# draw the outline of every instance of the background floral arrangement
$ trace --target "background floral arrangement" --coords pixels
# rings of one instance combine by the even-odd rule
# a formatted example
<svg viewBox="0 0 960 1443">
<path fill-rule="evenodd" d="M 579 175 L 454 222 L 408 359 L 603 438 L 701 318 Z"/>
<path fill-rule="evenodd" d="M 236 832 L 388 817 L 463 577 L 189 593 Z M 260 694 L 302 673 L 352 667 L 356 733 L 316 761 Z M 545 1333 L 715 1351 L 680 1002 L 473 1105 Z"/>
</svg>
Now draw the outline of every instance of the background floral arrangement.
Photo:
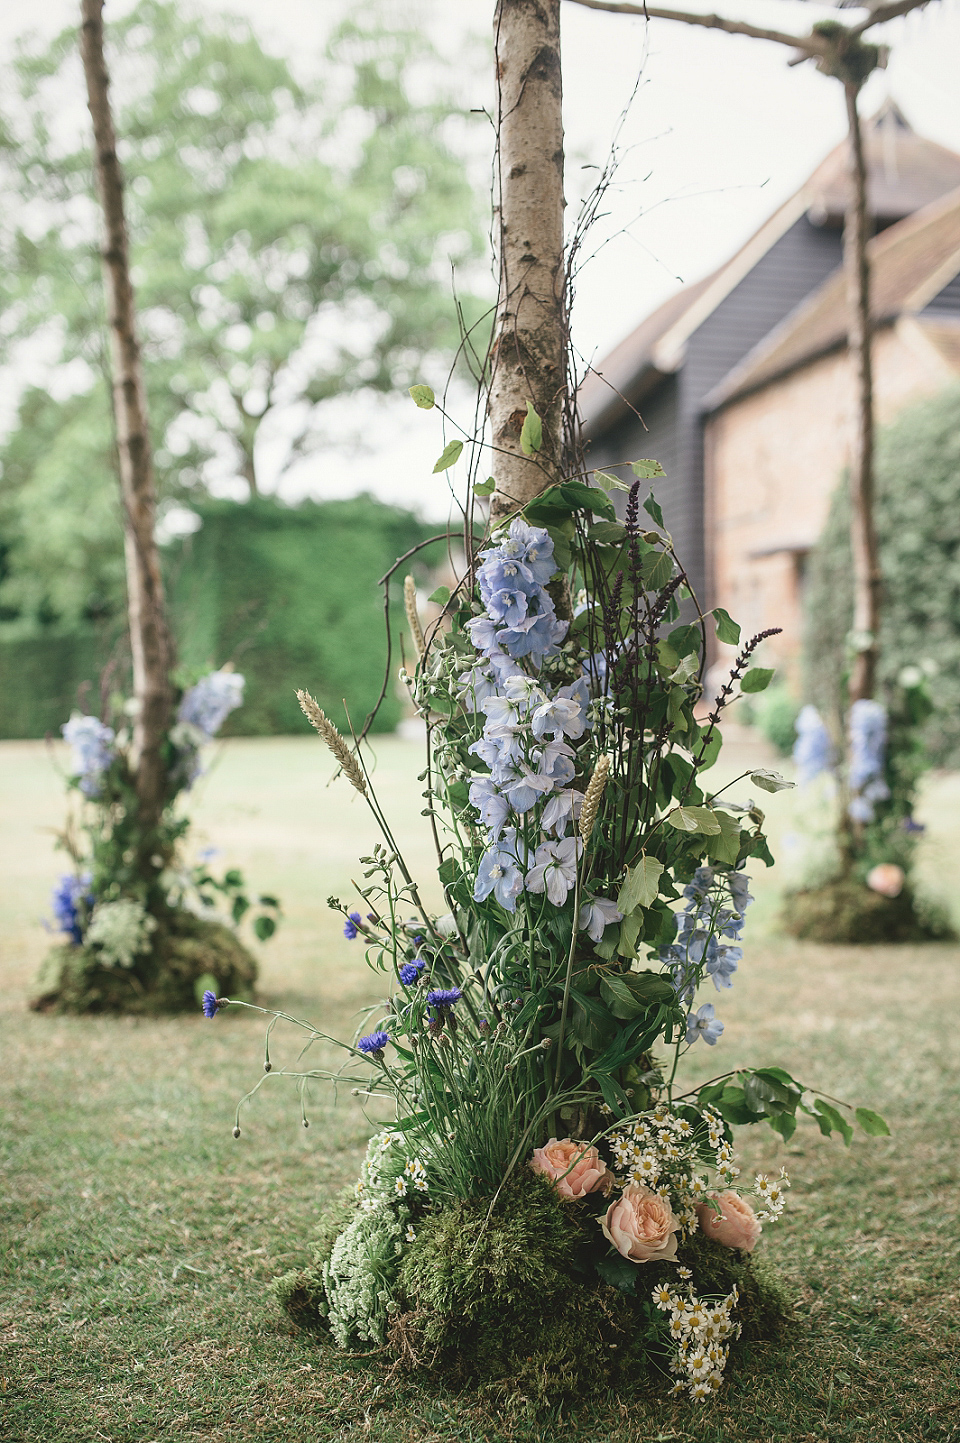
<svg viewBox="0 0 960 1443">
<path fill-rule="evenodd" d="M 51 951 L 41 975 L 35 1007 L 71 1010 L 172 1010 L 191 1007 L 208 985 L 230 987 L 248 997 L 257 972 L 254 957 L 218 916 L 217 898 L 225 903 L 233 927 L 250 913 L 256 936 L 263 941 L 275 931 L 280 907 L 272 896 L 251 900 L 238 870 L 215 878 L 205 858 L 190 866 L 182 860 L 182 845 L 191 823 L 176 804 L 202 773 L 201 751 L 214 739 L 230 712 L 243 702 L 244 677 L 227 669 L 208 673 L 183 692 L 164 746 L 167 791 L 159 825 L 146 832 L 139 821 L 130 757 L 130 706 L 118 697 L 111 703 L 111 724 L 94 715 L 75 713 L 61 730 L 72 752 L 67 784 L 81 805 L 58 840 L 73 862 L 73 870 L 59 878 L 51 899 L 55 926 L 65 940 Z"/>
<path fill-rule="evenodd" d="M 425 637 L 409 584 L 406 611 L 418 654 L 414 674 L 401 673 L 428 731 L 425 797 L 448 911 L 439 917 L 425 907 L 372 787 L 360 747 L 352 748 L 305 692 L 302 707 L 384 834 L 368 858 L 360 908 L 332 900 L 389 994 L 351 1045 L 283 1013 L 272 1013 L 264 1075 L 349 1082 L 368 1099 L 385 1099 L 394 1114 L 372 1140 L 354 1195 L 329 1219 L 311 1267 L 289 1275 L 278 1285 L 288 1309 L 302 1322 L 325 1325 L 341 1347 L 385 1346 L 412 1364 L 442 1364 L 470 1377 L 551 1378 L 553 1388 L 650 1364 L 674 1375 L 674 1389 L 704 1399 L 718 1386 L 740 1327 L 770 1330 L 779 1308 L 749 1265 L 762 1225 L 780 1215 L 785 1177 L 757 1177 L 744 1197 L 732 1145 L 732 1125 L 768 1121 L 784 1139 L 806 1111 L 825 1134 L 853 1129 L 840 1110 L 777 1067 L 734 1070 L 690 1092 L 677 1083 L 678 1064 L 690 1047 L 715 1046 L 724 1029 L 712 1001 L 697 1003 L 703 986 L 714 996 L 732 987 L 741 954 L 750 861 L 771 865 L 761 811 L 730 794 L 749 776 L 754 789 L 774 793 L 787 785 L 776 773 L 757 769 L 712 792 L 706 777 L 721 748 L 722 708 L 742 691 L 761 691 L 773 674 L 751 663 L 763 633 L 745 644 L 707 716 L 698 709 L 708 646 L 708 620 L 724 642 L 740 644 L 739 628 L 722 610 L 702 615 L 651 494 L 641 520 L 641 480 L 660 472 L 654 462 L 636 462 L 623 522 L 606 491 L 575 480 L 548 488 L 520 514 L 493 528 Z M 308 1033 L 299 1062 L 276 1069 L 269 1055 L 270 1032 L 281 1019 Z M 316 1041 L 336 1042 L 345 1061 L 336 1072 L 308 1065 Z M 857 1109 L 867 1133 L 886 1131 L 877 1115 Z M 203 1000 L 209 1018 L 230 1001 L 211 992 Z"/>
</svg>

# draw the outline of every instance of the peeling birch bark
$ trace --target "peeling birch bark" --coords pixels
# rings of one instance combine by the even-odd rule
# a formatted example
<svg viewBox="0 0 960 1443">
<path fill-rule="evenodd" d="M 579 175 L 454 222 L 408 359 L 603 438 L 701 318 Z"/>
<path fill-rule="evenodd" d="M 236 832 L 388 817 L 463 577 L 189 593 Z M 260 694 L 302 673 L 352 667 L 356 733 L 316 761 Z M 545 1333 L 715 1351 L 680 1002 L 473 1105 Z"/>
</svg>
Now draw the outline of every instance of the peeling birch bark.
<svg viewBox="0 0 960 1443">
<path fill-rule="evenodd" d="M 117 153 L 103 43 L 102 0 L 82 0 L 81 49 L 95 142 L 95 167 L 104 220 L 101 251 L 110 340 L 113 396 L 123 510 L 129 625 L 133 666 L 134 696 L 139 707 L 134 722 L 132 757 L 141 821 L 145 832 L 160 818 L 166 790 L 166 773 L 160 746 L 171 717 L 172 695 L 169 676 L 174 654 L 166 616 L 163 586 L 155 537 L 156 494 L 140 350 L 136 332 L 134 296 L 130 273 L 128 236 L 124 210 L 124 183 Z"/>
<path fill-rule="evenodd" d="M 496 215 L 500 280 L 488 406 L 494 452 L 493 473 L 496 487 L 490 508 L 495 519 L 523 506 L 561 476 L 561 437 L 567 332 L 564 295 L 563 172 L 560 47 L 560 0 L 497 0 L 494 30 L 499 107 L 498 188 Z M 542 421 L 542 449 L 528 457 L 521 450 L 520 437 L 529 402 Z"/>
</svg>

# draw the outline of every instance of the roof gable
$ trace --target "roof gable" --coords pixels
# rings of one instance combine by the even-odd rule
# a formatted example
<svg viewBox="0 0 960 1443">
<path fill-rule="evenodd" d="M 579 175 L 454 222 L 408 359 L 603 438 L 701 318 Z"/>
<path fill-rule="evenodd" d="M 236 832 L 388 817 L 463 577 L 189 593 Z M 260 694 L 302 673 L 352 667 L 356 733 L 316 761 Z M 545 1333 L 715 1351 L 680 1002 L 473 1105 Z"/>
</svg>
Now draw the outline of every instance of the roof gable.
<svg viewBox="0 0 960 1443">
<path fill-rule="evenodd" d="M 871 264 L 871 313 L 874 325 L 887 323 L 904 314 L 918 314 L 960 273 L 960 187 L 875 237 L 867 246 Z M 847 313 L 844 272 L 839 269 L 801 304 L 732 371 L 706 398 L 706 409 L 712 411 L 771 382 L 790 371 L 846 343 Z"/>
</svg>

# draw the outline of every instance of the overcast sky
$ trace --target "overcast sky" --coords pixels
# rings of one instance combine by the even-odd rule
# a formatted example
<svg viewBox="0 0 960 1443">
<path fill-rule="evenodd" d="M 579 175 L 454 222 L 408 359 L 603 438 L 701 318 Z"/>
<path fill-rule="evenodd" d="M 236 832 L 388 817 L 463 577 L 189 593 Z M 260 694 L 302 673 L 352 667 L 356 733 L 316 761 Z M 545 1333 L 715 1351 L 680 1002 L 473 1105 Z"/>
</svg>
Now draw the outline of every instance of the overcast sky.
<svg viewBox="0 0 960 1443">
<path fill-rule="evenodd" d="M 611 238 L 579 280 L 575 334 L 582 350 L 597 358 L 673 290 L 718 266 L 800 184 L 845 131 L 841 88 L 807 64 L 790 68 L 785 47 L 664 22 L 592 12 L 575 4 L 563 4 L 567 201 L 574 206 L 591 171 L 582 167 L 602 164 L 638 76 L 641 84 L 620 137 L 619 185 L 608 195 L 610 216 L 596 233 L 597 242 Z M 916 130 L 960 152 L 960 0 L 935 0 L 928 8 L 885 26 L 884 38 L 894 46 L 889 68 L 872 76 L 861 100 L 867 115 L 888 96 L 895 98 Z M 371 488 L 386 498 L 413 500 L 434 516 L 444 510 L 443 490 L 429 472 L 440 447 L 435 413 L 416 412 L 408 403 L 376 406 L 371 414 L 378 440 L 361 455 L 337 447 L 311 459 L 285 485 L 288 494 L 340 495 Z M 333 22 L 354 7 L 340 0 L 193 0 L 202 12 L 226 10 L 247 15 L 267 45 L 309 64 Z M 488 32 L 493 0 L 385 0 L 401 19 L 418 18 L 454 66 L 464 53 L 463 36 Z M 16 36 L 32 28 L 51 33 L 72 21 L 80 4 L 60 0 L 5 0 L 0 10 L 0 51 L 9 56 Z M 709 8 L 802 33 L 822 9 L 796 0 L 732 0 Z M 476 105 L 490 102 L 490 80 L 467 61 L 455 84 Z M 106 18 L 131 8 L 126 0 L 107 1 Z"/>
</svg>

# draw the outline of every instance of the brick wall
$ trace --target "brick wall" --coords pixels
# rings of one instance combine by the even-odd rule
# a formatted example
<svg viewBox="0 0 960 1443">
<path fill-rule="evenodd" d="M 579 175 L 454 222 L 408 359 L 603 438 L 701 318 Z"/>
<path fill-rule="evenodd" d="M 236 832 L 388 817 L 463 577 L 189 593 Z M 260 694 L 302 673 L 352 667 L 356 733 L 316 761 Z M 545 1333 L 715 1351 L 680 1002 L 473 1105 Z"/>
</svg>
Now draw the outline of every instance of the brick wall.
<svg viewBox="0 0 960 1443">
<path fill-rule="evenodd" d="M 852 379 L 846 353 L 835 353 L 819 359 L 723 409 L 708 421 L 706 433 L 706 525 L 709 560 L 709 605 L 723 605 L 749 635 L 770 626 L 783 626 L 783 634 L 766 643 L 764 664 L 782 667 L 793 688 L 798 689 L 805 557 L 825 522 L 832 494 L 848 458 L 854 406 Z M 883 328 L 873 339 L 877 423 L 883 425 L 910 401 L 934 393 L 957 378 L 956 374 L 911 318 L 902 318 L 895 326 Z"/>
</svg>

